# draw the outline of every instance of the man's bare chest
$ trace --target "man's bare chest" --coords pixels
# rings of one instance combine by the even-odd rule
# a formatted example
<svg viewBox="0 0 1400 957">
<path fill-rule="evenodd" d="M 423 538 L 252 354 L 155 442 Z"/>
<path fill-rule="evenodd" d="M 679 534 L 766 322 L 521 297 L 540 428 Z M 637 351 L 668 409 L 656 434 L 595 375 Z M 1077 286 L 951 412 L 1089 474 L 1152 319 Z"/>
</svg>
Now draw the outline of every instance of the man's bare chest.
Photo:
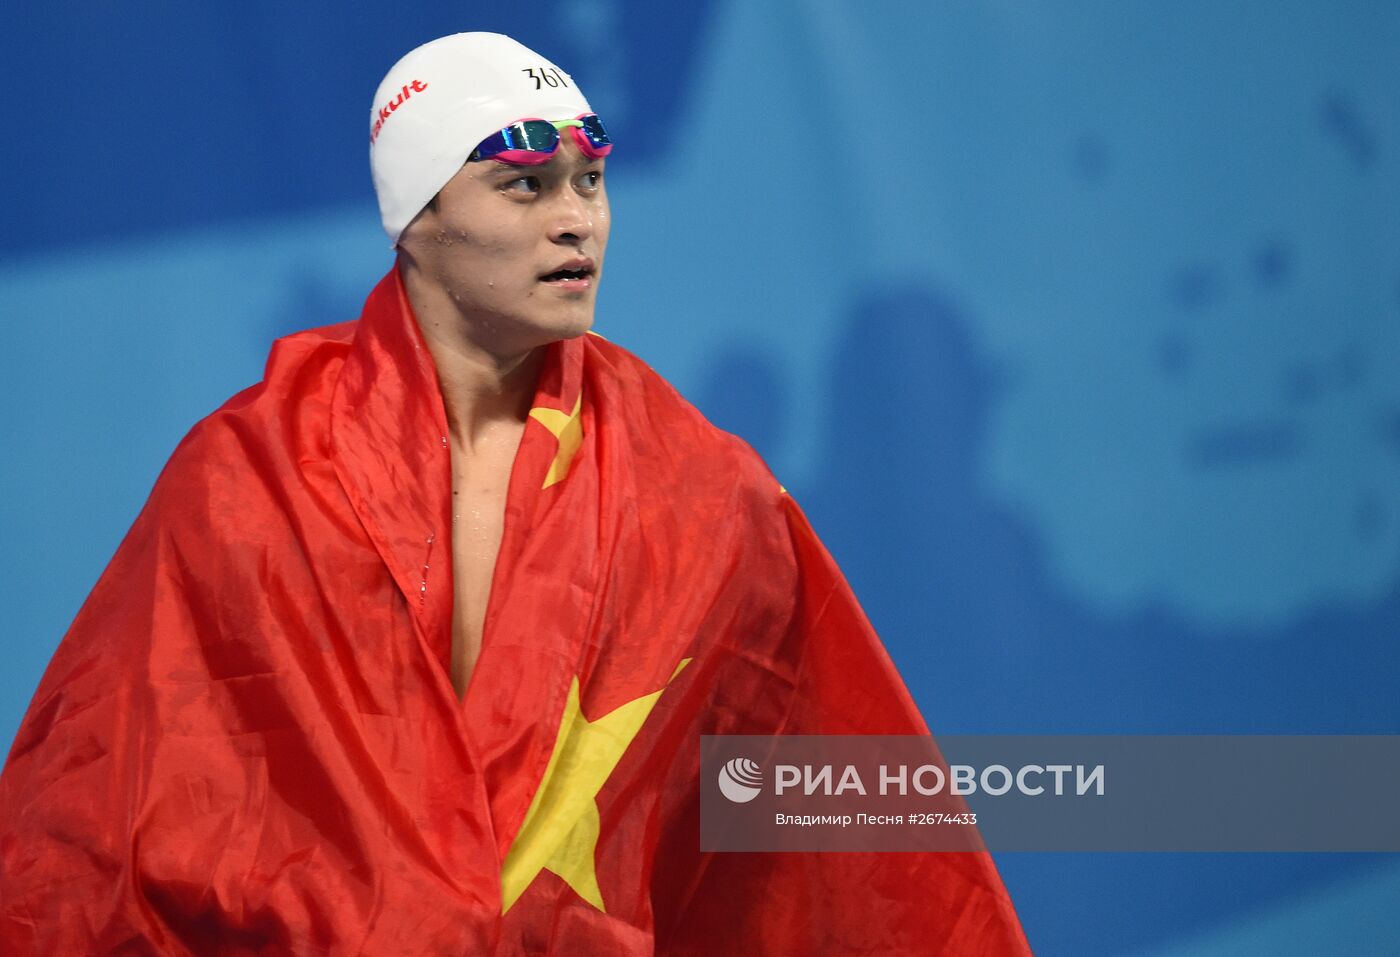
<svg viewBox="0 0 1400 957">
<path fill-rule="evenodd" d="M 454 588 L 452 656 L 451 664 L 452 680 L 459 696 L 463 696 L 481 649 L 484 621 L 504 530 L 504 514 L 514 449 L 513 445 L 508 448 L 487 449 L 471 455 L 454 455 L 452 547 Z"/>
</svg>

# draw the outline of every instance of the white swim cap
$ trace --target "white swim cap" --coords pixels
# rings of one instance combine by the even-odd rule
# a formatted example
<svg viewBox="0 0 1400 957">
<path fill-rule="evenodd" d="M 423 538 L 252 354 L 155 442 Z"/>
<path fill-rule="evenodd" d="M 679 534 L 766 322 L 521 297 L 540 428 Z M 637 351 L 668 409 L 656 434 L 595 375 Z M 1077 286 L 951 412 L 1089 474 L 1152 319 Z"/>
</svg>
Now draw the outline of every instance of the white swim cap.
<svg viewBox="0 0 1400 957">
<path fill-rule="evenodd" d="M 519 119 L 530 117 L 554 120 L 571 118 L 592 110 L 568 74 L 513 39 L 495 33 L 473 32 L 450 35 L 427 43 L 406 54 L 389 71 L 377 90 L 370 118 L 370 164 L 384 228 L 395 245 L 405 227 L 462 167 L 470 153 L 489 135 Z"/>
</svg>

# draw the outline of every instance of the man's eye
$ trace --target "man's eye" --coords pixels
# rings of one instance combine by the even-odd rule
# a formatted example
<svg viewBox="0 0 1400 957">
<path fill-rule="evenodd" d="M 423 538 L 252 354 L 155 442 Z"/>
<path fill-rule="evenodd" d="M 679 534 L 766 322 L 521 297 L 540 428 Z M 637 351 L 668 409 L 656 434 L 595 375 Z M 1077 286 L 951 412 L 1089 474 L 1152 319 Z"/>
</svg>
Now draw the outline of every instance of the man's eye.
<svg viewBox="0 0 1400 957">
<path fill-rule="evenodd" d="M 508 191 L 526 193 L 537 193 L 540 188 L 540 182 L 538 177 L 532 176 L 525 176 L 510 181 L 505 184 L 503 188 Z"/>
</svg>

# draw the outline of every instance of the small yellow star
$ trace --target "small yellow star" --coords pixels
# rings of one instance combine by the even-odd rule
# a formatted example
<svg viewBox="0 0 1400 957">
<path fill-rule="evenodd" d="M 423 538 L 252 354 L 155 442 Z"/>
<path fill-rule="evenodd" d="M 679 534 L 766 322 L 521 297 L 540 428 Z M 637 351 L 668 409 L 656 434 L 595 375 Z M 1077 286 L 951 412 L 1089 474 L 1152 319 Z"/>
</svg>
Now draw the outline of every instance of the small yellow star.
<svg viewBox="0 0 1400 957">
<path fill-rule="evenodd" d="M 543 425 L 558 439 L 559 447 L 541 488 L 547 488 L 563 479 L 566 475 L 572 459 L 582 444 L 583 436 L 580 411 L 582 396 L 581 390 L 571 413 L 542 407 L 532 408 L 529 414 Z"/>
<path fill-rule="evenodd" d="M 595 798 L 665 689 L 634 699 L 593 722 L 581 713 L 579 679 L 573 677 L 556 741 L 543 778 L 502 867 L 502 914 L 508 911 L 542 870 L 552 871 L 601 912 L 605 909 L 595 870 L 595 854 L 601 824 Z M 671 681 L 692 659 L 683 659 L 672 674 Z"/>
</svg>

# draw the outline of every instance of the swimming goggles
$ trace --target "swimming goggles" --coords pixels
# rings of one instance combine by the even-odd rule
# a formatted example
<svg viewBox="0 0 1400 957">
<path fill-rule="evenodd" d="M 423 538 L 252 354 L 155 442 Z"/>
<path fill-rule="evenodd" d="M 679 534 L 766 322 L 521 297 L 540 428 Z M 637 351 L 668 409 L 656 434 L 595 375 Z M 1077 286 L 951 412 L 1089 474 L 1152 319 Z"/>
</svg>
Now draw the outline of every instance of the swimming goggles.
<svg viewBox="0 0 1400 957">
<path fill-rule="evenodd" d="M 562 131 L 567 128 L 581 151 L 589 159 L 596 159 L 607 155 L 612 149 L 611 141 L 599 117 L 593 113 L 586 113 L 570 120 L 552 121 L 536 118 L 522 119 L 487 137 L 468 157 L 468 161 L 492 159 L 516 165 L 537 165 L 549 162 L 560 145 Z"/>
</svg>

